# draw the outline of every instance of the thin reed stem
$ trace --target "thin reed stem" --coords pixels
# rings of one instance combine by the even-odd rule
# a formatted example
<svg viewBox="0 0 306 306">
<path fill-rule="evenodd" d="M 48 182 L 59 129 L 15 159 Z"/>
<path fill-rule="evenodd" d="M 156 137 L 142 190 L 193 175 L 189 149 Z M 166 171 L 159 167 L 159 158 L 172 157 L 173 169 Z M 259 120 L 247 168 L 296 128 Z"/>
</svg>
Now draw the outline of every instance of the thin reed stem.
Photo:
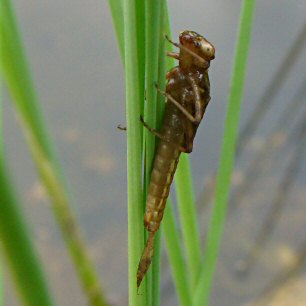
<svg viewBox="0 0 306 306">
<path fill-rule="evenodd" d="M 241 104 L 243 95 L 243 91 L 246 71 L 248 54 L 251 36 L 252 24 L 255 6 L 255 0 L 244 0 L 242 5 L 239 30 L 230 91 L 227 114 L 224 129 L 223 141 L 222 146 L 219 169 L 216 184 L 215 203 L 207 239 L 204 261 L 196 291 L 193 299 L 194 305 L 201 306 L 205 306 L 209 304 L 209 298 L 212 286 L 213 277 L 218 256 L 226 213 L 232 169 L 233 169 L 240 115 Z"/>
</svg>

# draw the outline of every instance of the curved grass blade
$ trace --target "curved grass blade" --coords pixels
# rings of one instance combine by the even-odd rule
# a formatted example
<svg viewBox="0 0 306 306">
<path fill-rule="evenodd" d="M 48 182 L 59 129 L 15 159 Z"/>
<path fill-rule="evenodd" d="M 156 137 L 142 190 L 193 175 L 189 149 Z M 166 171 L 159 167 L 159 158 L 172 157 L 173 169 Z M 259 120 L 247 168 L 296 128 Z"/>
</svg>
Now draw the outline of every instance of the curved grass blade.
<svg viewBox="0 0 306 306">
<path fill-rule="evenodd" d="M 57 159 L 41 113 L 30 75 L 18 30 L 11 5 L 9 0 L 2 0 L 3 16 L 1 33 L 3 37 L 3 50 L 1 59 L 3 64 L 5 78 L 20 118 L 32 155 L 37 167 L 42 181 L 46 188 L 53 203 L 53 210 L 62 232 L 65 241 L 84 291 L 91 305 L 100 306 L 107 305 L 103 294 L 94 268 L 90 260 L 80 234 L 78 225 L 74 215 L 69 205 L 70 200 L 64 187 L 64 181 L 59 169 Z"/>
<path fill-rule="evenodd" d="M 225 218 L 230 185 L 231 175 L 233 169 L 240 114 L 241 103 L 243 95 L 243 90 L 251 35 L 252 23 L 255 6 L 255 0 L 244 0 L 241 12 L 239 32 L 237 43 L 234 65 L 230 91 L 227 114 L 225 123 L 224 132 L 220 162 L 216 185 L 215 204 L 213 212 L 206 245 L 205 258 L 202 268 L 201 273 L 194 297 L 194 305 L 201 306 L 206 306 L 209 302 L 209 294 L 211 290 L 214 272 L 219 250 Z"/>
<path fill-rule="evenodd" d="M 30 240 L 30 235 L 21 211 L 20 205 L 15 197 L 15 193 L 10 184 L 3 154 L 1 154 L 0 159 L 0 233 L 1 247 L 12 270 L 15 282 L 24 304 L 30 306 L 49 306 L 54 305 L 51 298 L 42 270 L 41 265 L 37 257 L 36 251 Z"/>
</svg>

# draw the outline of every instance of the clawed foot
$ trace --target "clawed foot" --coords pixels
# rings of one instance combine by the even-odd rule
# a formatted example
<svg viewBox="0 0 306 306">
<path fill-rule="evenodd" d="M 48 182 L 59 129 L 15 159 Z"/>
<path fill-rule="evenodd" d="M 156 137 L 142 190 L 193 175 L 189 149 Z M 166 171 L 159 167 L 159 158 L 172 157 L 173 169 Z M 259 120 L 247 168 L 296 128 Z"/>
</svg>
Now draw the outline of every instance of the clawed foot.
<svg viewBox="0 0 306 306">
<path fill-rule="evenodd" d="M 127 129 L 127 127 L 125 127 L 120 124 L 117 126 L 117 130 L 118 129 L 122 131 L 126 131 Z"/>
</svg>

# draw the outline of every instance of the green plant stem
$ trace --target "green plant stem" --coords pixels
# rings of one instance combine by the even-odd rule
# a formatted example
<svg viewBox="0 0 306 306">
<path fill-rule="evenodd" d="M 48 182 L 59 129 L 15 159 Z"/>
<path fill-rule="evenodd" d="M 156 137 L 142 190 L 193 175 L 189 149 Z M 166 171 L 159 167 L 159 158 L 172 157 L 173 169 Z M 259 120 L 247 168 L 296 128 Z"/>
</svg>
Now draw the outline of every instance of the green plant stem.
<svg viewBox="0 0 306 306">
<path fill-rule="evenodd" d="M 2 117 L 2 61 L 0 60 L 0 158 L 2 158 L 3 152 L 3 137 L 2 128 L 3 124 Z M 3 285 L 4 287 L 3 279 L 2 262 L 2 258 L 0 255 L 0 305 L 3 305 L 4 298 L 3 297 Z M 2 2 L 0 2 L 0 59 L 2 58 L 2 33 L 1 29 L 2 21 L 2 10 L 3 12 L 2 6 Z"/>
<path fill-rule="evenodd" d="M 4 75 L 20 117 L 32 155 L 39 172 L 42 181 L 52 201 L 54 213 L 71 256 L 78 276 L 89 302 L 93 306 L 105 306 L 106 302 L 103 294 L 94 268 L 90 260 L 80 234 L 76 219 L 69 205 L 69 198 L 65 189 L 63 179 L 60 173 L 56 157 L 41 114 L 24 53 L 16 23 L 9 0 L 2 0 L 4 8 L 1 33 L 3 36 L 3 55 L 1 59 L 3 63 L 4 71 Z"/>
<path fill-rule="evenodd" d="M 219 169 L 216 184 L 215 204 L 214 207 L 206 245 L 205 259 L 203 265 L 197 288 L 194 297 L 194 305 L 201 306 L 206 306 L 209 302 L 209 294 L 211 290 L 213 277 L 222 235 L 226 212 L 230 185 L 231 175 L 234 163 L 235 151 L 240 115 L 241 103 L 243 95 L 243 91 L 251 33 L 255 4 L 255 0 L 244 0 L 241 12 L 239 32 L 237 43 L 234 65 L 230 91 L 228 107 L 224 130 L 224 132 Z"/>
<path fill-rule="evenodd" d="M 27 135 L 27 139 L 31 149 L 34 159 L 39 171 L 41 179 L 47 189 L 50 196 L 53 201 L 53 209 L 57 220 L 62 232 L 66 245 L 70 252 L 77 272 L 82 284 L 84 292 L 85 292 L 89 301 L 90 305 L 97 306 L 103 306 L 107 304 L 103 295 L 101 294 L 100 287 L 95 271 L 87 254 L 86 248 L 82 240 L 79 228 L 69 206 L 69 202 L 62 183 L 59 181 L 58 174 L 54 171 L 54 167 L 43 153 L 40 146 L 37 142 L 32 133 L 28 132 Z M 24 130 L 29 131 L 28 127 L 24 124 Z"/>
<path fill-rule="evenodd" d="M 136 0 L 124 0 L 124 16 L 125 24 L 124 35 L 125 47 L 124 51 L 125 55 L 125 70 L 126 92 L 127 130 L 127 164 L 128 186 L 128 227 L 129 283 L 129 306 L 135 306 L 146 305 L 146 294 L 137 295 L 136 275 L 138 264 L 144 245 L 143 216 L 144 211 L 143 207 L 142 180 L 142 127 L 140 126 L 141 104 L 141 90 L 144 90 L 140 81 L 139 68 L 140 63 L 139 58 L 140 56 L 138 47 L 140 43 L 138 40 L 142 37 L 138 32 L 137 20 L 141 20 L 139 14 L 143 13 Z"/>
<path fill-rule="evenodd" d="M 154 84 L 158 78 L 158 63 L 160 31 L 160 12 L 161 0 L 148 0 L 146 3 L 146 35 L 149 39 L 146 40 L 146 73 L 145 71 L 146 79 L 146 100 L 145 115 L 144 117 L 149 126 L 156 128 L 157 113 L 156 112 L 156 105 L 157 93 Z M 155 136 L 145 128 L 145 139 L 146 143 L 145 160 L 146 170 L 145 168 L 146 177 L 145 179 L 147 187 L 149 183 L 151 174 L 153 160 L 155 152 Z"/>
<path fill-rule="evenodd" d="M 200 241 L 198 225 L 196 215 L 196 210 L 195 201 L 190 168 L 190 163 L 187 155 L 183 153 L 180 158 L 179 166 L 176 172 L 175 178 L 176 190 L 179 211 L 179 215 L 181 224 L 182 232 L 186 254 L 187 265 L 189 274 L 193 290 L 195 288 L 201 265 L 201 258 Z"/>
<path fill-rule="evenodd" d="M 186 302 L 184 305 L 188 305 L 186 301 L 191 301 L 189 289 L 187 294 L 185 286 L 189 287 L 187 273 L 183 272 L 186 270 L 184 262 L 184 257 L 180 247 L 176 249 L 176 253 L 169 251 L 174 255 L 169 257 L 170 265 L 171 265 L 177 291 L 179 296 L 182 296 L 181 300 Z M 158 83 L 161 88 L 165 88 L 165 61 L 163 60 L 165 57 L 165 42 L 164 33 L 170 33 L 170 29 L 167 4 L 168 3 L 164 2 L 161 11 L 162 16 L 160 18 L 162 24 L 160 34 L 160 42 L 158 78 Z M 182 175 L 178 179 L 179 183 L 183 184 L 186 179 L 191 182 L 190 168 L 187 159 L 183 157 L 183 163 L 180 167 Z M 156 120 L 157 129 L 161 124 L 161 119 L 163 116 L 165 101 L 164 97 L 158 94 L 156 111 L 157 115 Z M 176 226 L 168 226 L 171 230 L 163 230 L 166 240 L 171 242 L 166 245 L 172 245 L 172 239 L 178 243 L 180 239 L 177 230 Z M 116 17 L 114 20 L 115 28 L 120 29 L 120 33 L 124 31 L 122 21 L 124 16 L 120 16 L 121 9 L 119 9 L 114 12 L 114 5 L 110 3 L 113 17 L 116 13 Z M 158 255 L 159 253 L 158 237 L 156 235 L 155 252 L 153 260 L 159 261 Z M 176 64 L 173 59 L 167 57 L 166 62 L 167 71 Z M 190 197 L 183 200 L 180 200 L 181 206 L 189 207 L 191 205 L 195 205 L 191 203 Z M 196 244 L 198 233 L 192 234 L 189 240 L 192 243 Z M 191 210 L 194 221 L 191 227 L 192 229 L 196 228 L 195 210 Z M 171 216 L 174 216 L 172 205 L 167 204 Z M 119 48 L 122 49 L 123 42 L 119 35 L 118 38 Z M 154 281 L 153 286 L 153 297 L 154 295 L 154 288 L 158 288 Z M 154 275 L 155 266 L 153 261 L 152 271 Z M 163 223 L 167 223 L 167 216 L 165 215 Z M 134 283 L 133 274 L 129 281 Z M 172 264 L 172 258 L 179 264 Z M 194 257 L 200 256 L 195 253 Z M 184 296 L 189 295 L 189 299 Z M 138 262 L 134 263 L 137 267 Z M 112 2 L 117 0 L 108 0 Z M 153 65 L 154 61 L 149 64 Z M 186 192 L 190 195 L 190 191 Z M 183 174 L 183 171 L 188 171 Z M 181 220 L 185 218 L 182 216 Z M 197 248 L 196 245 L 193 249 Z M 130 260 L 129 264 L 132 264 Z"/>
<path fill-rule="evenodd" d="M 160 30 L 161 30 L 160 22 L 161 12 L 161 0 L 147 0 L 145 3 L 145 20 L 146 38 L 145 45 L 146 55 L 145 76 L 146 100 L 144 117 L 149 126 L 156 128 L 157 115 L 157 93 L 154 84 L 158 80 L 159 56 Z M 146 291 L 147 289 L 147 305 L 159 305 L 159 289 L 160 277 L 159 273 L 160 259 L 160 254 L 159 250 L 160 238 L 155 239 L 155 253 L 153 259 L 152 265 L 147 274 Z M 145 206 L 150 181 L 152 168 L 155 152 L 155 136 L 146 129 L 144 129 L 145 141 L 145 146 L 144 151 L 145 153 L 144 196 L 145 194 L 144 203 Z M 146 239 L 148 238 L 148 234 L 146 230 Z"/>
<path fill-rule="evenodd" d="M 129 269 L 129 305 L 147 305 L 148 294 L 147 290 L 139 295 L 137 294 L 136 279 L 136 274 L 139 261 L 144 246 L 145 240 L 143 222 L 144 209 L 143 204 L 144 198 L 142 190 L 142 140 L 143 134 L 139 119 L 141 114 L 143 114 L 144 88 L 144 61 L 145 57 L 144 38 L 145 33 L 144 20 L 144 2 L 139 4 L 139 1 L 123 1 L 123 8 L 121 2 L 116 0 L 109 0 L 109 4 L 111 9 L 116 30 L 118 42 L 122 60 L 125 65 L 126 95 L 127 119 L 127 138 L 128 198 L 128 241 Z M 147 283 L 145 279 L 142 283 Z M 125 19 L 125 23 L 121 22 Z"/>
<path fill-rule="evenodd" d="M 4 287 L 3 275 L 2 266 L 2 258 L 0 255 L 0 304 L 1 306 L 4 305 L 4 295 L 3 293 L 4 289 L 3 291 Z"/>
<path fill-rule="evenodd" d="M 30 240 L 30 234 L 26 225 L 20 206 L 15 197 L 15 192 L 10 185 L 8 172 L 6 168 L 3 154 L 1 154 L 0 159 L 0 234 L 1 248 L 4 252 L 12 270 L 16 285 L 23 301 L 24 305 L 33 306 L 49 306 L 53 305 L 42 271 L 41 264 L 37 257 L 35 249 Z"/>
<path fill-rule="evenodd" d="M 2 76 L 3 72 L 2 61 L 1 62 L 2 56 L 3 44 L 2 29 L 2 25 L 3 7 L 3 3 L 4 2 L 0 1 L 0 157 L 4 156 L 3 155 L 3 127 L 2 108 Z"/>
<path fill-rule="evenodd" d="M 162 227 L 156 235 L 155 240 L 154 251 L 154 255 L 152 265 L 152 306 L 158 306 L 160 303 L 160 269 L 161 247 L 161 237 Z M 163 36 L 164 22 L 164 9 L 165 2 L 163 2 L 160 11 L 160 18 L 159 41 L 158 68 L 158 83 L 161 88 L 165 88 L 165 41 Z M 165 105 L 165 101 L 163 95 L 157 95 L 156 108 L 156 128 L 159 129 L 160 127 L 164 112 Z"/>
<path fill-rule="evenodd" d="M 123 0 L 109 0 L 110 11 L 111 11 L 113 21 L 119 48 L 121 58 L 122 59 L 124 64 L 124 31 L 123 4 Z"/>
<path fill-rule="evenodd" d="M 189 306 L 193 305 L 192 303 L 190 283 L 189 283 L 184 259 L 181 248 L 181 243 L 179 238 L 178 231 L 176 226 L 174 214 L 171 201 L 168 200 L 165 210 L 163 226 L 163 231 L 165 235 L 165 238 L 169 260 L 175 286 L 178 294 L 179 304 L 182 306 Z"/>
</svg>

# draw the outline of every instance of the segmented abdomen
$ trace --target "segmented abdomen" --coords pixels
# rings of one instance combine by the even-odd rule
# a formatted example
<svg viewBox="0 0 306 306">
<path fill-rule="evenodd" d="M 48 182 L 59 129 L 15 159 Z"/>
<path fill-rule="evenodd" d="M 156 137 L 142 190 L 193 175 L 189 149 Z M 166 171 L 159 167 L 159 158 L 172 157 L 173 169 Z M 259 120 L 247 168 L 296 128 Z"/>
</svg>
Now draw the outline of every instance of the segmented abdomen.
<svg viewBox="0 0 306 306">
<path fill-rule="evenodd" d="M 167 104 L 163 125 L 160 133 L 177 145 L 174 145 L 166 141 L 160 140 L 155 157 L 146 204 L 146 210 L 144 220 L 145 225 L 149 232 L 154 232 L 158 230 L 162 219 L 164 210 L 169 193 L 174 174 L 179 160 L 180 152 L 177 147 L 182 145 L 184 137 L 180 124 L 178 126 L 176 118 L 179 115 L 177 109 L 171 105 Z"/>
</svg>

